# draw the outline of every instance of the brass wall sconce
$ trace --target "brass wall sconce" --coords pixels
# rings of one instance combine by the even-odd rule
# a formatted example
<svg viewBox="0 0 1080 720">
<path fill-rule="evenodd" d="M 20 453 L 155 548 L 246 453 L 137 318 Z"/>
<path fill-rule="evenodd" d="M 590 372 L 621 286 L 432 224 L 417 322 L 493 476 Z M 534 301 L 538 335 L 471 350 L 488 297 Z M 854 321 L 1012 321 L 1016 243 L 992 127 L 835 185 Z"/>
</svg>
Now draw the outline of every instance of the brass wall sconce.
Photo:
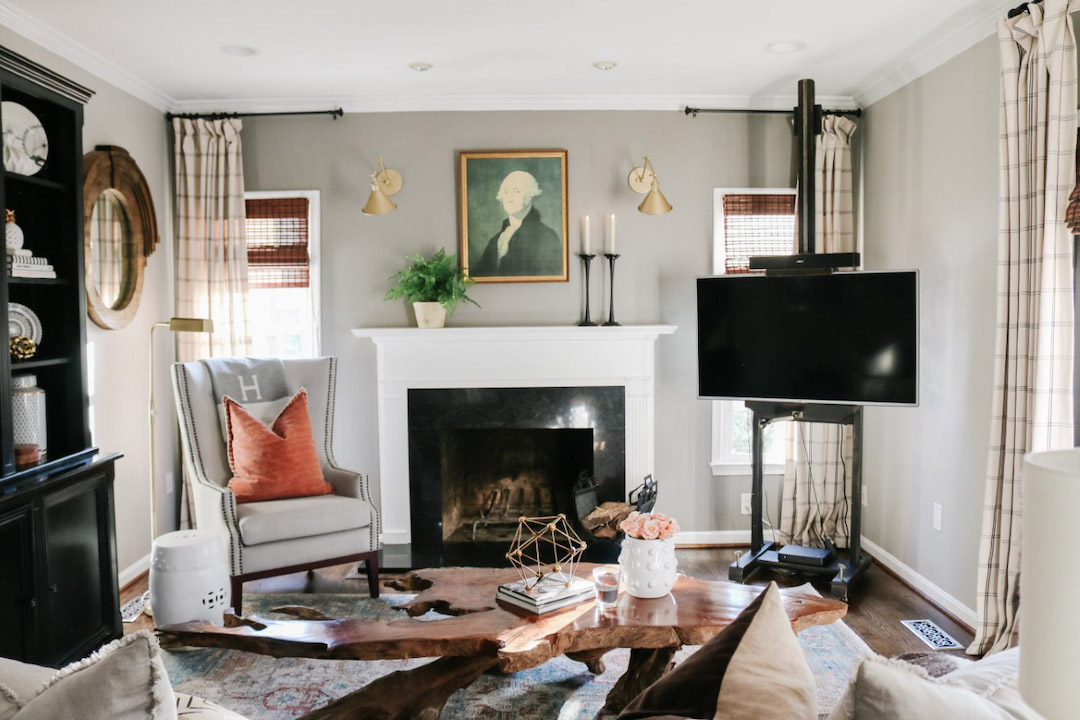
<svg viewBox="0 0 1080 720">
<path fill-rule="evenodd" d="M 649 156 L 645 156 L 643 165 L 632 170 L 628 178 L 628 183 L 633 192 L 647 195 L 637 209 L 644 214 L 655 215 L 666 214 L 674 208 L 667 200 L 659 188 L 656 172 L 651 163 Z"/>
<path fill-rule="evenodd" d="M 397 206 L 389 197 L 399 192 L 403 184 L 402 176 L 398 171 L 386 168 L 380 155 L 379 160 L 380 171 L 372 171 L 371 193 L 361 212 L 366 215 L 382 215 L 387 214 L 395 210 Z"/>
</svg>

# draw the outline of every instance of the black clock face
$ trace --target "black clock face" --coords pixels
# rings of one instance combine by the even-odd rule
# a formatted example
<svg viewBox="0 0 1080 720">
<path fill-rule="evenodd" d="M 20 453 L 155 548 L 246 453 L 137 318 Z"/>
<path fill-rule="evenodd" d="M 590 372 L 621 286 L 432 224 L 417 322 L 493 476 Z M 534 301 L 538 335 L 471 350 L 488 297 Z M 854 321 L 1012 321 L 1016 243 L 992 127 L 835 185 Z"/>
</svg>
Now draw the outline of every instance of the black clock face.
<svg viewBox="0 0 1080 720">
<path fill-rule="evenodd" d="M 27 128 L 22 137 L 22 144 L 23 150 L 32 162 L 38 167 L 43 167 L 48 156 L 48 141 L 43 127 L 39 124 Z"/>
</svg>

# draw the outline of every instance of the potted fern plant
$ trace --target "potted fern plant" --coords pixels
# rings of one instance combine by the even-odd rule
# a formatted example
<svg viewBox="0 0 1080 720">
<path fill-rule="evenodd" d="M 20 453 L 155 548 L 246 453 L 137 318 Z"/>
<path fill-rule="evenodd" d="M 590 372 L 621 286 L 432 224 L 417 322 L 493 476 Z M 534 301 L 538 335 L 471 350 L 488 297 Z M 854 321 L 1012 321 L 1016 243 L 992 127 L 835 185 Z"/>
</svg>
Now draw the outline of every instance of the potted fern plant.
<svg viewBox="0 0 1080 720">
<path fill-rule="evenodd" d="M 397 283 L 384 295 L 384 301 L 403 298 L 412 303 L 416 316 L 418 328 L 443 328 L 447 316 L 453 313 L 460 302 L 464 300 L 480 307 L 474 300 L 467 295 L 467 289 L 476 282 L 464 275 L 458 267 L 455 255 L 447 255 L 444 249 L 440 248 L 429 259 L 419 252 L 406 257 L 411 264 L 391 277 Z"/>
</svg>

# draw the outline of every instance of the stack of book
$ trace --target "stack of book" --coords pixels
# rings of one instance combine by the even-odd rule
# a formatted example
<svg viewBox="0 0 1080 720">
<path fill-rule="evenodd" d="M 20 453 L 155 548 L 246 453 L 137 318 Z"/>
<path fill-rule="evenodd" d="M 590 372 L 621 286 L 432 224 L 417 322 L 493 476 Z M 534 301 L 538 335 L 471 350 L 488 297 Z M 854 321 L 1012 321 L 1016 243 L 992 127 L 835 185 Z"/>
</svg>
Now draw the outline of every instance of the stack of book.
<svg viewBox="0 0 1080 720">
<path fill-rule="evenodd" d="M 532 589 L 527 589 L 526 582 L 521 580 L 499 586 L 496 595 L 497 599 L 538 614 L 542 614 L 576 604 L 594 598 L 594 589 L 591 581 L 578 577 L 572 578 L 568 587 L 566 580 L 556 575 L 547 575 L 536 582 Z"/>
<path fill-rule="evenodd" d="M 26 278 L 43 278 L 52 279 L 56 278 L 55 270 L 46 258 L 33 256 L 32 251 L 24 249 L 16 249 L 6 248 L 7 273 L 9 277 Z"/>
</svg>

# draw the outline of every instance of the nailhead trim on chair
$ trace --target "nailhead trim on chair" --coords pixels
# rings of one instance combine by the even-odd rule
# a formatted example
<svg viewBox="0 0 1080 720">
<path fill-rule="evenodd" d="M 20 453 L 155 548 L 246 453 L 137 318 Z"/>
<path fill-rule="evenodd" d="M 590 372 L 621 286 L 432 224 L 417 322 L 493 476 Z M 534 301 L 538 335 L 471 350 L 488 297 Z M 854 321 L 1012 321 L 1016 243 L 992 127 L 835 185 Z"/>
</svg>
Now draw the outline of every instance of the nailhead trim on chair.
<svg viewBox="0 0 1080 720">
<path fill-rule="evenodd" d="M 333 452 L 334 425 L 336 396 L 337 366 L 337 357 L 330 357 L 329 363 L 327 397 L 327 414 L 324 426 L 324 451 L 331 468 L 345 470 L 337 465 Z M 369 541 L 371 550 L 379 550 L 378 539 L 381 535 L 381 517 L 375 508 L 373 500 L 370 494 L 369 476 L 365 473 L 359 473 L 361 498 L 370 504 L 372 521 L 369 525 Z"/>
<path fill-rule="evenodd" d="M 187 369 L 183 364 L 179 363 L 174 366 L 174 373 L 178 387 L 182 388 L 184 402 L 180 409 L 185 419 L 184 425 L 188 442 L 188 452 L 196 472 L 194 481 L 212 485 L 206 479 L 205 469 L 202 464 L 197 435 L 194 432 L 194 424 L 188 410 L 191 406 Z M 238 528 L 234 496 L 222 494 L 222 511 L 226 526 L 229 530 L 230 541 L 229 545 L 230 561 L 231 575 L 243 575 L 242 556 L 239 552 L 239 543 L 238 532 L 234 533 L 232 528 Z"/>
</svg>

